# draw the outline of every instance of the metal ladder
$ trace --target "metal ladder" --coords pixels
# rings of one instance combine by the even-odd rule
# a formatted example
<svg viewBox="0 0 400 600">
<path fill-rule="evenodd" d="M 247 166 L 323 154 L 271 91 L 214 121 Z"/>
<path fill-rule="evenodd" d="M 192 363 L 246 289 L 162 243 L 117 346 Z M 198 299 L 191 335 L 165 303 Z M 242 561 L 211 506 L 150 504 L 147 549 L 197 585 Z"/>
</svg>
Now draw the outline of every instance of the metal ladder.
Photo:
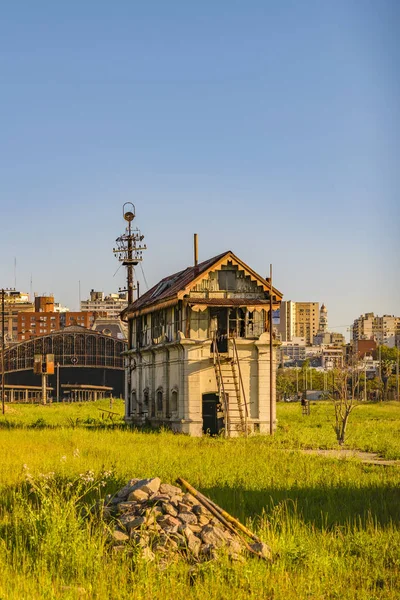
<svg viewBox="0 0 400 600">
<path fill-rule="evenodd" d="M 233 345 L 233 357 L 222 357 L 218 349 L 216 336 L 214 334 L 213 343 L 213 357 L 215 374 L 220 397 L 222 397 L 225 417 L 225 437 L 230 437 L 232 432 L 238 432 L 247 436 L 248 432 L 247 424 L 248 410 L 240 367 L 240 364 L 235 339 L 230 337 Z"/>
</svg>

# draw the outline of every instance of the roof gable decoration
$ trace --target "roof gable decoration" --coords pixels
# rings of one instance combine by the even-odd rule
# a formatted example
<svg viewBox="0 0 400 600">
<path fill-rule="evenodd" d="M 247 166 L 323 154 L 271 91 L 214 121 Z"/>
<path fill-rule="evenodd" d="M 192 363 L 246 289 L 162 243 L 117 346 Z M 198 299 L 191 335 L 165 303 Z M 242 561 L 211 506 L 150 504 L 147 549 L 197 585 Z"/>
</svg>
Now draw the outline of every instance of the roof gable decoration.
<svg viewBox="0 0 400 600">
<path fill-rule="evenodd" d="M 181 299 L 196 287 L 200 283 L 209 277 L 210 273 L 220 271 L 223 266 L 228 266 L 229 263 L 235 266 L 259 286 L 263 288 L 263 291 L 269 293 L 270 289 L 270 283 L 259 275 L 230 251 L 229 251 L 216 262 L 188 283 L 178 294 L 178 298 Z M 281 300 L 283 296 L 280 292 L 273 287 L 274 294 Z"/>
<path fill-rule="evenodd" d="M 121 317 L 128 316 L 128 318 L 132 318 L 134 314 L 148 312 L 150 307 L 159 305 L 161 306 L 172 305 L 178 300 L 182 299 L 197 285 L 203 280 L 209 277 L 210 273 L 220 270 L 229 263 L 235 266 L 253 281 L 257 283 L 265 292 L 269 293 L 270 289 L 270 285 L 268 281 L 259 275 L 245 263 L 238 258 L 233 252 L 228 251 L 219 255 L 171 275 L 164 278 L 144 294 L 132 304 L 122 311 Z M 271 289 L 279 302 L 283 295 L 276 288 Z"/>
</svg>

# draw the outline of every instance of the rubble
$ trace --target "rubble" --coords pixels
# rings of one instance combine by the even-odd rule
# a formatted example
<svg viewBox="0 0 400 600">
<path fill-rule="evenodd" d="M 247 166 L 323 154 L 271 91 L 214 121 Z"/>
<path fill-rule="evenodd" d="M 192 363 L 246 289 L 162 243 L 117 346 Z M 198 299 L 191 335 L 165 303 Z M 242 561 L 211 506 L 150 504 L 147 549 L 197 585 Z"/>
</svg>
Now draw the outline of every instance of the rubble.
<svg viewBox="0 0 400 600">
<path fill-rule="evenodd" d="M 131 551 L 136 547 L 145 560 L 154 560 L 157 553 L 165 559 L 172 560 L 178 555 L 185 556 L 190 563 L 217 558 L 219 551 L 224 551 L 233 559 L 240 560 L 247 551 L 268 560 L 271 556 L 269 547 L 254 536 L 256 543 L 250 544 L 230 525 L 223 519 L 216 518 L 216 505 L 211 506 L 209 511 L 202 503 L 201 496 L 208 507 L 205 497 L 198 493 L 199 499 L 190 493 L 186 493 L 179 487 L 162 482 L 159 478 L 151 479 L 133 479 L 113 496 L 106 497 L 102 513 L 109 521 L 112 528 L 110 539 L 114 552 Z"/>
</svg>

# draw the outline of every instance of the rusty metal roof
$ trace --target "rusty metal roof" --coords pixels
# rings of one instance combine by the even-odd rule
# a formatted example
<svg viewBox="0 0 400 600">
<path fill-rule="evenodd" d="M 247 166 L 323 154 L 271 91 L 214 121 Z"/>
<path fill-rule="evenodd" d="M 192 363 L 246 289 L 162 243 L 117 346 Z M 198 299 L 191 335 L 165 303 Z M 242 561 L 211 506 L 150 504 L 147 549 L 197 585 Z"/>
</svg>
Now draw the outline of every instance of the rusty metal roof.
<svg viewBox="0 0 400 600">
<path fill-rule="evenodd" d="M 242 265 L 255 279 L 259 280 L 261 284 L 269 288 L 269 283 L 234 255 L 230 250 L 200 263 L 196 266 L 191 266 L 181 271 L 164 278 L 133 303 L 123 310 L 120 316 L 123 318 L 128 315 L 144 311 L 148 313 L 151 306 L 154 310 L 159 305 L 164 306 L 173 304 L 173 299 L 178 300 L 178 295 L 182 299 L 182 293 L 187 291 L 188 286 L 193 283 L 203 274 L 224 258 L 232 260 Z M 224 299 L 226 305 L 244 305 L 266 304 L 266 301 L 258 300 L 258 301 L 246 299 Z M 220 300 L 218 299 L 209 299 L 206 303 L 213 304 L 219 304 L 213 300 Z M 273 291 L 281 298 L 282 294 L 273 287 Z M 200 299 L 193 299 L 193 303 L 198 304 Z"/>
</svg>

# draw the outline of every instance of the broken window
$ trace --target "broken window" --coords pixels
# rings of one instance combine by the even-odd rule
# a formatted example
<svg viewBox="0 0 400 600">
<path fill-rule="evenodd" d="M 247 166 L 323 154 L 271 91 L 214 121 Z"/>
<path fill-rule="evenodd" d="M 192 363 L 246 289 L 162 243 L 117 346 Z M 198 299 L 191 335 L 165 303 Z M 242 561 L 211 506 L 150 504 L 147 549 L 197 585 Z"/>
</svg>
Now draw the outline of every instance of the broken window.
<svg viewBox="0 0 400 600">
<path fill-rule="evenodd" d="M 220 290 L 233 291 L 236 289 L 236 271 L 230 270 L 223 270 L 218 272 L 218 281 Z"/>
<path fill-rule="evenodd" d="M 159 339 L 164 335 L 165 316 L 164 311 L 159 311 L 152 313 L 152 337 L 154 343 L 158 343 L 162 340 Z"/>
<path fill-rule="evenodd" d="M 156 395 L 156 405 L 157 411 L 158 413 L 162 413 L 163 409 L 163 394 L 162 389 L 158 389 Z"/>
<path fill-rule="evenodd" d="M 232 308 L 229 312 L 229 337 L 236 337 L 245 338 L 245 310 L 241 308 Z"/>
<path fill-rule="evenodd" d="M 171 411 L 173 412 L 177 412 L 178 410 L 178 391 L 176 390 L 172 390 L 171 397 Z"/>
<path fill-rule="evenodd" d="M 136 391 L 132 391 L 131 394 L 130 403 L 128 403 L 128 417 L 133 415 L 135 411 L 136 405 Z"/>
<path fill-rule="evenodd" d="M 182 330 L 181 319 L 181 312 L 178 305 L 177 304 L 174 308 L 174 335 L 176 340 L 178 337 L 178 332 Z"/>
</svg>

